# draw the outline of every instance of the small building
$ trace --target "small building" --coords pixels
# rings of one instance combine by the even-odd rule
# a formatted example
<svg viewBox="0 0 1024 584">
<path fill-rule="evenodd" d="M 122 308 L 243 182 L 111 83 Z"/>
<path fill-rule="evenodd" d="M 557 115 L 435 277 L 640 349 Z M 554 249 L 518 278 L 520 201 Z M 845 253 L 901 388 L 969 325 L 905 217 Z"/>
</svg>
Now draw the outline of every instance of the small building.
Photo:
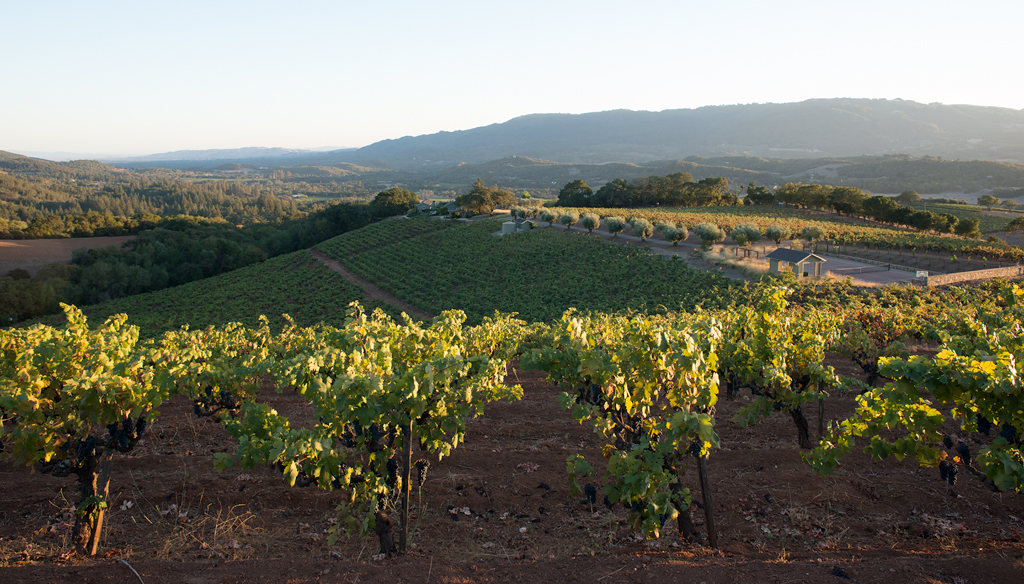
<svg viewBox="0 0 1024 584">
<path fill-rule="evenodd" d="M 797 277 L 808 276 L 820 277 L 822 274 L 821 269 L 821 265 L 826 259 L 809 252 L 785 248 L 779 248 L 766 256 L 769 261 L 771 272 L 780 272 L 786 269 L 791 265 L 793 266 L 792 271 Z M 808 263 L 812 263 L 814 267 L 808 270 L 804 267 Z"/>
</svg>

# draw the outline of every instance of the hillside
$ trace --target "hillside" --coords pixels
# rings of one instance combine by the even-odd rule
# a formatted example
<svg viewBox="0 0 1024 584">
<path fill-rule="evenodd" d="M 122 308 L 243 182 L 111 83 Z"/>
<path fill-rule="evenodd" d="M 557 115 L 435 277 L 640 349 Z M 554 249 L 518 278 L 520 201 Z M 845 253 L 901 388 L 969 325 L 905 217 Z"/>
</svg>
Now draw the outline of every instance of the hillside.
<svg viewBox="0 0 1024 584">
<path fill-rule="evenodd" d="M 618 110 L 577 114 L 537 113 L 473 129 L 383 140 L 360 148 L 319 152 L 273 148 L 249 148 L 173 152 L 117 161 L 125 167 L 210 168 L 226 163 L 252 164 L 256 166 L 328 166 L 346 162 L 382 168 L 427 171 L 452 168 L 462 163 L 480 163 L 515 156 L 578 164 L 643 163 L 660 160 L 678 160 L 693 156 L 749 156 L 777 158 L 823 158 L 897 154 L 1024 163 L 1024 111 L 985 106 L 928 104 L 902 100 L 837 98 L 808 100 L 794 103 L 743 104 L 657 111 Z"/>
<path fill-rule="evenodd" d="M 474 129 L 381 141 L 346 154 L 343 159 L 400 168 L 438 168 L 464 162 L 481 162 L 514 155 L 577 163 L 642 162 L 663 159 L 681 159 L 693 155 L 747 155 L 795 158 L 896 154 L 927 155 L 953 158 L 1024 161 L 1024 112 L 1002 108 L 960 105 L 924 104 L 902 100 L 818 99 L 796 103 L 731 105 L 651 112 L 620 110 L 582 114 L 534 114 Z"/>
</svg>

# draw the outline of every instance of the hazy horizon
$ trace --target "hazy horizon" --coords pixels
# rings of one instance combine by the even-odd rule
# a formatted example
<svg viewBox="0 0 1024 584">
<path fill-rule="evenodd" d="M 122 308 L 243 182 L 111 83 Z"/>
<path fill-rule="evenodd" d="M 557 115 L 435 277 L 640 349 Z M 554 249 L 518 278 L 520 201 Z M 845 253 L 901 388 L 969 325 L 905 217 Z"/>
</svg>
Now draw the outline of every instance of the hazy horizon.
<svg viewBox="0 0 1024 584">
<path fill-rule="evenodd" d="M 511 11 L 505 6 L 453 1 L 378 4 L 316 1 L 288 7 L 258 2 L 99 3 L 12 4 L 4 10 L 9 32 L 0 38 L 0 47 L 13 56 L 3 71 L 8 89 L 0 99 L 0 151 L 115 159 L 187 150 L 281 147 L 311 150 L 330 143 L 353 149 L 382 140 L 490 125 L 533 113 L 583 113 L 621 109 L 655 111 L 750 103 L 784 103 L 835 97 L 890 99 L 1024 109 L 1024 96 L 1018 72 L 1024 69 L 1024 52 L 1017 47 L 1017 23 L 1024 21 L 1024 2 L 997 1 L 970 8 L 958 2 L 912 0 L 896 4 L 871 0 L 856 5 L 795 1 L 773 6 L 750 1 L 728 1 L 711 5 L 681 2 L 542 2 L 526 0 Z"/>
</svg>

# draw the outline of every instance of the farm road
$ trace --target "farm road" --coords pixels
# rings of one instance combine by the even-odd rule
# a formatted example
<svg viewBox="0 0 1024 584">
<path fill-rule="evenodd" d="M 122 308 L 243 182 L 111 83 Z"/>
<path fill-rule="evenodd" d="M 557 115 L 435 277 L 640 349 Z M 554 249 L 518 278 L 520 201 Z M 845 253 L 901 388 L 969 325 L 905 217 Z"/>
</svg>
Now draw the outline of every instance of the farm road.
<svg viewBox="0 0 1024 584">
<path fill-rule="evenodd" d="M 415 318 L 429 322 L 433 319 L 434 315 L 418 309 L 356 275 L 324 253 L 314 249 L 309 249 L 311 256 L 318 260 L 331 270 L 339 274 L 347 281 L 363 289 L 366 299 L 379 301 L 389 304 Z"/>
</svg>

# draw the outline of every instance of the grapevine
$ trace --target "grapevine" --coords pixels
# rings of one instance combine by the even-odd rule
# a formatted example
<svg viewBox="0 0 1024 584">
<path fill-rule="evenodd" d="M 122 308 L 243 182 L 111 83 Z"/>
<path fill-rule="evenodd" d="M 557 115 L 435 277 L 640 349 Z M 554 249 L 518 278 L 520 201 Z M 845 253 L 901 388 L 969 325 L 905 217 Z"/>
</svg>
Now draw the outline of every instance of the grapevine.
<svg viewBox="0 0 1024 584">
<path fill-rule="evenodd" d="M 63 330 L 43 325 L 0 331 L 0 406 L 5 413 L 0 432 L 10 447 L 10 456 L 17 462 L 59 476 L 77 475 L 80 492 L 72 535 L 77 553 L 91 556 L 97 553 L 108 501 L 111 464 L 114 453 L 131 451 L 157 415 L 157 409 L 168 396 L 168 390 L 153 381 L 164 361 L 163 356 L 138 345 L 138 328 L 126 324 L 126 315 L 112 317 L 99 327 L 91 330 L 84 315 L 76 308 L 64 305 L 67 324 Z"/>
<path fill-rule="evenodd" d="M 689 517 L 690 492 L 682 483 L 690 457 L 691 444 L 696 443 L 711 544 L 716 545 L 704 460 L 711 448 L 719 446 L 713 416 L 718 384 L 716 349 L 720 335 L 716 320 L 705 316 L 671 320 L 648 317 L 581 316 L 570 310 L 552 327 L 548 338 L 522 359 L 524 367 L 545 370 L 549 379 L 566 390 L 559 399 L 579 422 L 589 424 L 606 443 L 602 449 L 608 461 L 603 490 L 607 504 L 621 503 L 630 510 L 630 526 L 648 537 L 659 537 L 666 519 L 676 518 L 681 536 L 689 540 L 701 540 Z M 567 460 L 571 493 L 575 496 L 585 495 L 592 505 L 596 500 L 596 489 L 580 488 L 579 478 L 593 472 L 593 467 L 577 454 Z"/>
<path fill-rule="evenodd" d="M 856 414 L 832 428 L 820 446 L 804 458 L 821 474 L 831 473 L 844 452 L 849 452 L 857 437 L 869 437 L 869 444 L 863 449 L 877 458 L 914 456 L 921 465 L 941 468 L 952 486 L 957 474 L 956 465 L 946 460 L 949 456 L 940 446 L 952 450 L 953 440 L 939 429 L 948 420 L 954 420 L 965 435 L 980 429 L 978 420 L 985 419 L 985 426 L 997 425 L 1003 429 L 1000 435 L 973 456 L 965 443 L 958 441 L 955 459 L 999 490 L 1024 490 L 1024 458 L 1017 436 L 1024 425 L 1024 396 L 1018 366 L 1024 358 L 1024 290 L 1013 284 L 1001 308 L 956 313 L 949 327 L 935 332 L 943 344 L 936 357 L 882 358 L 879 373 L 891 381 L 858 397 Z"/>
<path fill-rule="evenodd" d="M 345 328 L 324 326 L 289 330 L 269 344 L 269 369 L 279 388 L 291 386 L 314 406 L 316 423 L 311 427 L 293 427 L 289 420 L 264 404 L 246 400 L 237 417 L 224 419 L 226 428 L 240 440 L 236 454 L 220 456 L 220 467 L 238 462 L 244 469 L 267 463 L 277 464 L 290 485 L 314 484 L 322 489 L 339 489 L 346 493 L 346 502 L 338 508 L 339 524 L 363 534 L 375 531 L 384 554 L 405 551 L 408 523 L 408 496 L 411 483 L 412 443 L 439 457 L 447 456 L 464 438 L 467 418 L 481 414 L 485 403 L 498 399 L 517 399 L 522 388 L 503 385 L 508 357 L 515 352 L 522 324 L 510 317 L 498 315 L 471 329 L 463 328 L 464 314 L 455 311 L 443 313 L 428 326 L 412 323 L 400 325 L 379 311 L 369 316 L 354 302 Z M 399 501 L 403 502 L 400 538 L 396 550 L 389 509 Z M 427 469 L 425 463 L 417 472 L 421 486 Z M 332 543 L 339 534 L 336 529 L 330 536 Z"/>
</svg>

